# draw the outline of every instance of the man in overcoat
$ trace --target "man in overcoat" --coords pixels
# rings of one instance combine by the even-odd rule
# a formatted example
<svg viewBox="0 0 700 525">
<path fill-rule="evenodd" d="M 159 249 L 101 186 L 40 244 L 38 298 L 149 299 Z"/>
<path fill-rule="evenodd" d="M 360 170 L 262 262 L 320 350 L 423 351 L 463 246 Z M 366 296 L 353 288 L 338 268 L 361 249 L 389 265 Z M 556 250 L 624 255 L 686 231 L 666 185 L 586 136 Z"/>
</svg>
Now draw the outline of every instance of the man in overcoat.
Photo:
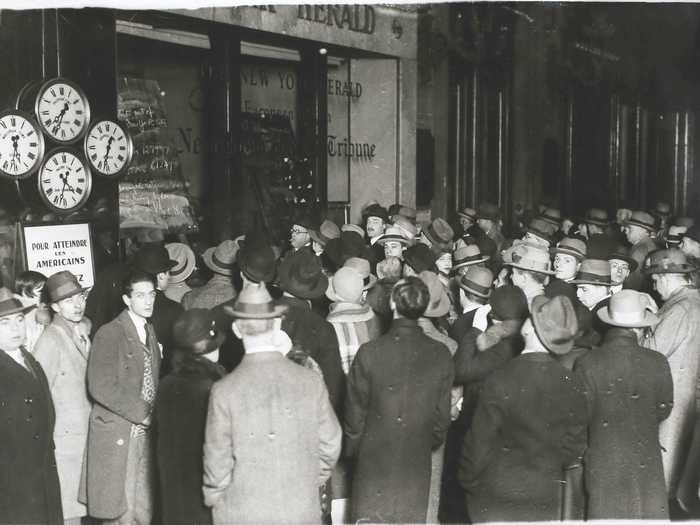
<svg viewBox="0 0 700 525">
<path fill-rule="evenodd" d="M 686 459 L 687 451 L 697 413 L 697 380 L 700 357 L 700 293 L 691 284 L 691 274 L 696 268 L 687 262 L 684 254 L 678 248 L 654 251 L 646 261 L 645 272 L 651 275 L 653 285 L 664 303 L 657 313 L 660 321 L 644 345 L 663 354 L 668 359 L 673 379 L 673 408 L 669 417 L 660 424 L 659 440 L 662 448 L 662 458 L 669 499 L 675 501 L 677 487 Z"/>
<path fill-rule="evenodd" d="M 409 277 L 398 282 L 392 291 L 391 306 L 395 317 L 388 333 L 361 346 L 349 371 L 344 427 L 347 440 L 347 455 L 355 459 L 351 497 L 351 521 L 407 523 L 425 522 L 431 477 L 431 451 L 442 445 L 450 424 L 450 396 L 454 373 L 451 355 L 445 346 L 423 334 L 416 321 L 426 310 L 429 300 L 429 290 L 419 278 Z"/>
<path fill-rule="evenodd" d="M 107 523 L 149 525 L 152 515 L 153 469 L 152 465 L 150 428 L 161 359 L 157 338 L 153 327 L 148 321 L 152 314 L 156 297 L 156 282 L 151 274 L 134 269 L 124 281 L 122 298 L 126 307 L 119 316 L 99 329 L 93 342 L 88 361 L 88 389 L 94 403 L 89 422 L 86 473 L 81 484 L 81 491 L 86 498 L 89 516 L 103 519 Z"/>
<path fill-rule="evenodd" d="M 86 508 L 78 500 L 83 459 L 87 440 L 89 415 L 92 406 L 87 394 L 86 381 L 87 364 L 90 347 L 89 335 L 91 322 L 85 317 L 85 289 L 81 287 L 76 277 L 68 271 L 62 271 L 50 276 L 44 287 L 54 315 L 52 322 L 44 331 L 36 343 L 34 356 L 41 365 L 47 377 L 56 412 L 56 421 L 54 435 L 55 451 L 61 487 L 63 512 L 66 523 L 80 524 L 81 517 L 86 515 Z"/>
<path fill-rule="evenodd" d="M 563 482 L 566 468 L 578 461 L 586 448 L 587 407 L 583 387 L 554 357 L 571 351 L 578 327 L 574 307 L 566 296 L 537 296 L 531 304 L 531 317 L 526 320 L 520 332 L 526 342 L 522 353 L 491 374 L 484 382 L 472 424 L 464 442 L 459 473 L 461 483 L 466 492 L 467 505 L 472 522 L 505 521 L 558 521 L 563 515 Z"/>
<path fill-rule="evenodd" d="M 611 327 L 607 332 L 602 346 L 590 350 L 576 361 L 576 373 L 585 385 L 591 417 L 588 436 L 588 447 L 584 460 L 585 483 L 587 494 L 587 519 L 669 519 L 668 506 L 658 436 L 659 423 L 669 416 L 673 403 L 673 385 L 669 365 L 664 356 L 639 345 L 646 328 L 657 324 L 658 318 L 647 309 L 647 298 L 641 293 L 631 290 L 623 290 L 611 297 L 608 306 L 598 311 L 597 316 Z"/>
<path fill-rule="evenodd" d="M 203 489 L 205 504 L 212 507 L 214 525 L 228 525 L 238 523 L 289 523 L 298 524 L 319 523 L 321 519 L 321 504 L 319 489 L 329 477 L 340 453 L 342 432 L 330 403 L 327 390 L 319 374 L 296 364 L 285 357 L 292 343 L 279 329 L 280 317 L 287 308 L 273 303 L 264 283 L 244 286 L 233 307 L 225 307 L 234 318 L 233 330 L 243 341 L 246 354 L 236 369 L 214 385 L 211 391 L 205 432 Z"/>
<path fill-rule="evenodd" d="M 0 289 L 0 524 L 9 525 L 36 523 L 58 525 L 63 523 L 59 482 L 54 454 L 53 437 L 55 414 L 47 380 L 41 366 L 24 348 L 26 337 L 24 315 L 31 307 L 26 307 L 5 288 Z"/>
</svg>

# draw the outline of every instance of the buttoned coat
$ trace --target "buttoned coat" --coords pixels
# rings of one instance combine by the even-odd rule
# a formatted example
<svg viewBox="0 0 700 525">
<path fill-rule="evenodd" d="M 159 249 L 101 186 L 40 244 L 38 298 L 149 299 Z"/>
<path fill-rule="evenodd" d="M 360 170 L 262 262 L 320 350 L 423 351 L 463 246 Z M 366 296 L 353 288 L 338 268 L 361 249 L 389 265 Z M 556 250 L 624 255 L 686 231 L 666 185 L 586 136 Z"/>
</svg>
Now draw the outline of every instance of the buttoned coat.
<svg viewBox="0 0 700 525">
<path fill-rule="evenodd" d="M 347 454 L 355 459 L 351 498 L 351 517 L 353 521 L 414 523 L 426 521 L 431 473 L 431 452 L 443 443 L 450 424 L 450 394 L 454 376 L 454 369 L 449 351 L 444 345 L 423 334 L 416 321 L 405 319 L 396 319 L 388 333 L 361 346 L 350 369 L 345 414 L 345 427 Z"/>
<path fill-rule="evenodd" d="M 638 345 L 636 335 L 630 330 L 612 327 L 607 333 L 602 346 L 591 350 L 578 359 L 575 368 L 585 387 L 591 416 L 588 435 L 588 447 L 584 459 L 584 471 L 587 500 L 587 519 L 668 519 L 668 506 L 658 436 L 658 424 L 670 414 L 673 398 L 673 387 L 670 369 L 667 360 L 658 353 Z"/>
<path fill-rule="evenodd" d="M 35 524 L 63 525 L 59 482 L 54 454 L 53 437 L 55 415 L 47 380 L 39 363 L 27 352 L 22 350 L 24 358 L 30 368 L 30 372 L 0 349 L 0 525 Z"/>
<path fill-rule="evenodd" d="M 646 342 L 646 346 L 665 355 L 669 363 L 673 380 L 673 408 L 668 418 L 660 424 L 659 438 L 662 448 L 662 457 L 667 488 L 669 492 L 669 497 L 673 497 L 686 460 L 686 455 L 698 409 L 697 393 L 698 385 L 697 379 L 700 360 L 700 293 L 695 288 L 683 287 L 674 292 L 658 311 L 659 323 L 654 329 L 652 336 Z"/>
<path fill-rule="evenodd" d="M 100 328 L 95 336 L 88 361 L 88 390 L 94 402 L 90 416 L 86 468 L 81 483 L 81 496 L 87 497 L 88 515 L 102 519 L 114 519 L 122 515 L 127 509 L 124 486 L 126 475 L 127 455 L 132 424 L 142 424 L 151 413 L 153 407 L 142 399 L 141 394 L 143 384 L 145 347 L 142 343 L 126 308 L 118 317 Z M 160 355 L 157 341 L 154 336 L 150 341 L 150 357 L 156 388 L 160 362 Z"/>
<path fill-rule="evenodd" d="M 85 337 L 82 342 L 71 324 L 56 314 L 52 322 L 44 331 L 35 346 L 34 356 L 41 365 L 46 375 L 55 407 L 56 419 L 54 432 L 55 452 L 61 488 L 61 494 L 64 518 L 68 519 L 86 515 L 86 506 L 78 502 L 78 496 L 84 455 L 88 432 L 88 424 L 91 407 L 88 397 L 86 379 L 89 344 L 90 321 L 84 318 L 75 328 Z"/>
<path fill-rule="evenodd" d="M 168 298 L 162 290 L 156 290 L 156 296 L 153 309 L 153 314 L 149 320 L 155 331 L 160 348 L 159 352 L 162 360 L 161 372 L 164 374 L 170 371 L 171 365 L 172 355 L 176 348 L 177 344 L 173 336 L 173 326 L 178 317 L 185 311 L 181 304 Z"/>
<path fill-rule="evenodd" d="M 546 521 L 559 520 L 563 511 L 563 491 L 564 469 L 583 455 L 586 445 L 587 408 L 583 385 L 577 379 L 549 354 L 537 352 L 521 354 L 490 375 L 484 382 L 473 421 L 465 440 L 460 463 L 459 476 L 466 493 L 470 518 L 474 522 L 499 521 Z"/>
<path fill-rule="evenodd" d="M 329 477 L 340 453 L 342 433 L 338 421 L 330 404 L 327 390 L 319 374 L 296 364 L 276 351 L 246 354 L 236 369 L 213 386 L 210 396 L 204 443 L 204 502 L 212 508 L 214 525 L 229 525 L 239 523 L 267 523 L 304 524 L 321 523 L 319 488 Z"/>
</svg>

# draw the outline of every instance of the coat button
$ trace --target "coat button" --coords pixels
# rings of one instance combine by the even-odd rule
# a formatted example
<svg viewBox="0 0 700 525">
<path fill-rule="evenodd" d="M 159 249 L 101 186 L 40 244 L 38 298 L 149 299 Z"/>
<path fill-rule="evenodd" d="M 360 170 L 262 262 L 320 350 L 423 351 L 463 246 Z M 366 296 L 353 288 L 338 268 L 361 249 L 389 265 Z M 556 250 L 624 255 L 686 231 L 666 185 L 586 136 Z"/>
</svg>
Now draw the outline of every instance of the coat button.
<svg viewBox="0 0 700 525">
<path fill-rule="evenodd" d="M 33 399 L 30 397 L 26 397 L 28 398 L 24 398 L 26 399 L 24 400 L 26 404 L 30 404 L 33 403 Z"/>
<path fill-rule="evenodd" d="M 116 443 L 120 446 L 124 445 L 124 441 L 121 437 L 120 439 L 118 439 Z"/>
<path fill-rule="evenodd" d="M 36 434 L 34 434 L 33 438 L 34 440 L 38 440 L 40 436 L 39 435 L 37 432 Z"/>
</svg>

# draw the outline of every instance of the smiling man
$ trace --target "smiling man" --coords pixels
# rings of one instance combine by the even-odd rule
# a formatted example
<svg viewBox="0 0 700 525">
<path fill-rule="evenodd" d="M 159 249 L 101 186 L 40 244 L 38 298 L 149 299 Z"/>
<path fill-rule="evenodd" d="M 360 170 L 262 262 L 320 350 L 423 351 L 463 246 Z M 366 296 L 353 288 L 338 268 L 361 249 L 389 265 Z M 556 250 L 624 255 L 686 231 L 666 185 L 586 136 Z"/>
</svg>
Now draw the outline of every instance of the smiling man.
<svg viewBox="0 0 700 525">
<path fill-rule="evenodd" d="M 0 400 L 0 422 L 0 476 L 0 523 L 45 523 L 56 525 L 63 523 L 59 483 L 53 448 L 54 409 L 46 377 L 40 365 L 24 348 L 26 333 L 24 314 L 33 307 L 26 307 L 5 288 L 0 288 Z"/>
<path fill-rule="evenodd" d="M 153 312 L 156 295 L 156 282 L 152 275 L 135 269 L 124 281 L 122 300 L 127 307 L 118 317 L 98 330 L 93 343 L 88 362 L 88 389 L 95 403 L 90 417 L 87 459 L 87 502 L 89 515 L 115 524 L 149 524 L 152 516 L 152 461 L 150 449 L 150 426 L 161 358 L 155 331 L 148 321 Z"/>
</svg>

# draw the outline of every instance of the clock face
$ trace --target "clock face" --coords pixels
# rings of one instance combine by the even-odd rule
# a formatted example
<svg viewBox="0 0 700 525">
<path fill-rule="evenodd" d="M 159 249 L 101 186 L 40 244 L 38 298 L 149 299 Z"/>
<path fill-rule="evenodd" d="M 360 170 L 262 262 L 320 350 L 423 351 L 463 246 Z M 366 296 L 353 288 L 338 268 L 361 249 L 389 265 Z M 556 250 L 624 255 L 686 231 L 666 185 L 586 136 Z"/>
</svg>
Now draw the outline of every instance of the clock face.
<svg viewBox="0 0 700 525">
<path fill-rule="evenodd" d="M 130 163 L 133 152 L 133 145 L 131 137 L 123 125 L 110 120 L 98 120 L 90 126 L 85 138 L 84 148 L 86 157 L 91 166 L 97 173 L 107 176 L 116 176 L 125 172 Z"/>
<path fill-rule="evenodd" d="M 0 113 L 0 174 L 12 179 L 21 179 L 29 177 L 39 166 L 43 159 L 44 147 L 43 136 L 36 123 L 30 115 L 20 111 L 13 110 Z"/>
<path fill-rule="evenodd" d="M 84 160 L 75 152 L 67 148 L 58 148 L 49 153 L 40 168 L 38 175 L 38 187 L 40 195 L 49 208 L 57 212 L 62 213 L 75 211 L 85 204 L 90 194 L 92 181 L 90 171 Z"/>
<path fill-rule="evenodd" d="M 55 141 L 66 144 L 75 142 L 81 138 L 89 125 L 90 115 L 90 108 L 87 99 L 80 88 L 69 80 L 58 78 L 45 83 L 40 89 L 36 98 L 35 111 L 37 119 L 46 134 Z"/>
</svg>

